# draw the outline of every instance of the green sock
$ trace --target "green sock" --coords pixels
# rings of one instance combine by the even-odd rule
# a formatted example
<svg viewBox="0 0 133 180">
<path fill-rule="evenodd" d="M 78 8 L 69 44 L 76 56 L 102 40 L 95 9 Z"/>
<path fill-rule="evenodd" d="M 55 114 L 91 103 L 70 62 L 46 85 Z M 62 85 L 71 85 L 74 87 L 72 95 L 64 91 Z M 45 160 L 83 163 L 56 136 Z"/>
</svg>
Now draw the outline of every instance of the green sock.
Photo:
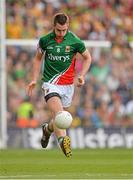
<svg viewBox="0 0 133 180">
<path fill-rule="evenodd" d="M 49 129 L 49 125 L 47 125 L 46 129 L 48 134 L 49 134 L 50 136 L 53 131 Z"/>
<path fill-rule="evenodd" d="M 64 136 L 63 138 L 62 136 L 58 138 L 58 143 L 61 144 L 64 138 Z"/>
</svg>

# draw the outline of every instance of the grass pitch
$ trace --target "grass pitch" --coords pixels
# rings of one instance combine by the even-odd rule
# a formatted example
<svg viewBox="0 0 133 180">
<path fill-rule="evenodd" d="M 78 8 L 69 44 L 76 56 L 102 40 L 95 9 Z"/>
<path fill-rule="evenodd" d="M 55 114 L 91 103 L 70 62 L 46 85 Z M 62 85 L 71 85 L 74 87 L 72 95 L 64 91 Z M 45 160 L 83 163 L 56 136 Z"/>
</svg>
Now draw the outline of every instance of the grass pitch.
<svg viewBox="0 0 133 180">
<path fill-rule="evenodd" d="M 50 150 L 34 150 L 31 149 L 27 150 L 0 150 L 0 179 L 133 179 L 133 149 L 91 149 L 77 150 L 73 150 L 73 154 L 72 158 L 66 158 L 63 154 L 60 149 Z"/>
</svg>

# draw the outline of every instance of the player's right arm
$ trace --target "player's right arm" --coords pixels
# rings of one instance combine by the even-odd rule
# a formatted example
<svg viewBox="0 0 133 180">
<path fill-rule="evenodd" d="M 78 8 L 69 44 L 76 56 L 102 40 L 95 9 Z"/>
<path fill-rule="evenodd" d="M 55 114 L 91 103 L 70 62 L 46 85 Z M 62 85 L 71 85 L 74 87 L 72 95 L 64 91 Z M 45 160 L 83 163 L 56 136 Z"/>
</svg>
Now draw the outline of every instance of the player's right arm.
<svg viewBox="0 0 133 180">
<path fill-rule="evenodd" d="M 32 79 L 30 83 L 28 85 L 27 93 L 30 97 L 32 94 L 32 92 L 37 82 L 39 75 L 40 70 L 41 62 L 43 55 L 43 53 L 38 49 L 40 48 L 38 48 L 34 58 L 33 61 L 33 66 L 32 75 Z"/>
</svg>

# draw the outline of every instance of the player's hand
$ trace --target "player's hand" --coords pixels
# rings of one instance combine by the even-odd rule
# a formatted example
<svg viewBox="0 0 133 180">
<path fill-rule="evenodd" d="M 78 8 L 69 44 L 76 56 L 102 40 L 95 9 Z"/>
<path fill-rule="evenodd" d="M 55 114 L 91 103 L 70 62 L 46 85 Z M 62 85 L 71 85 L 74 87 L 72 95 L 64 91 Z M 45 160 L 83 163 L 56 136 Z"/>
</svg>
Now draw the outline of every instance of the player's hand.
<svg viewBox="0 0 133 180">
<path fill-rule="evenodd" d="M 77 83 L 77 87 L 80 87 L 84 85 L 85 83 L 85 81 L 84 76 L 80 75 L 79 77 L 78 75 Z"/>
<path fill-rule="evenodd" d="M 31 81 L 28 86 L 27 91 L 28 96 L 31 96 L 32 95 L 32 91 L 36 85 L 37 82 L 35 81 Z"/>
</svg>

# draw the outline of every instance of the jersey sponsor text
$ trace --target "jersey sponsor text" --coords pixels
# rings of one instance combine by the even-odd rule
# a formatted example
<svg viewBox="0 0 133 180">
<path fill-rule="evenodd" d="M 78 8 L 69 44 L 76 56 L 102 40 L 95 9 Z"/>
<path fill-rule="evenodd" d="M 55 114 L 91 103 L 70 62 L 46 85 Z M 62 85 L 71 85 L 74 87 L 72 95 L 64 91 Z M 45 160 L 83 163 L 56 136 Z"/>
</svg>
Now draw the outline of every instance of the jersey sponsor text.
<svg viewBox="0 0 133 180">
<path fill-rule="evenodd" d="M 70 60 L 70 56 L 69 55 L 65 56 L 54 56 L 51 52 L 49 55 L 48 53 L 48 58 L 53 61 L 61 61 L 65 62 L 69 60 Z"/>
</svg>

